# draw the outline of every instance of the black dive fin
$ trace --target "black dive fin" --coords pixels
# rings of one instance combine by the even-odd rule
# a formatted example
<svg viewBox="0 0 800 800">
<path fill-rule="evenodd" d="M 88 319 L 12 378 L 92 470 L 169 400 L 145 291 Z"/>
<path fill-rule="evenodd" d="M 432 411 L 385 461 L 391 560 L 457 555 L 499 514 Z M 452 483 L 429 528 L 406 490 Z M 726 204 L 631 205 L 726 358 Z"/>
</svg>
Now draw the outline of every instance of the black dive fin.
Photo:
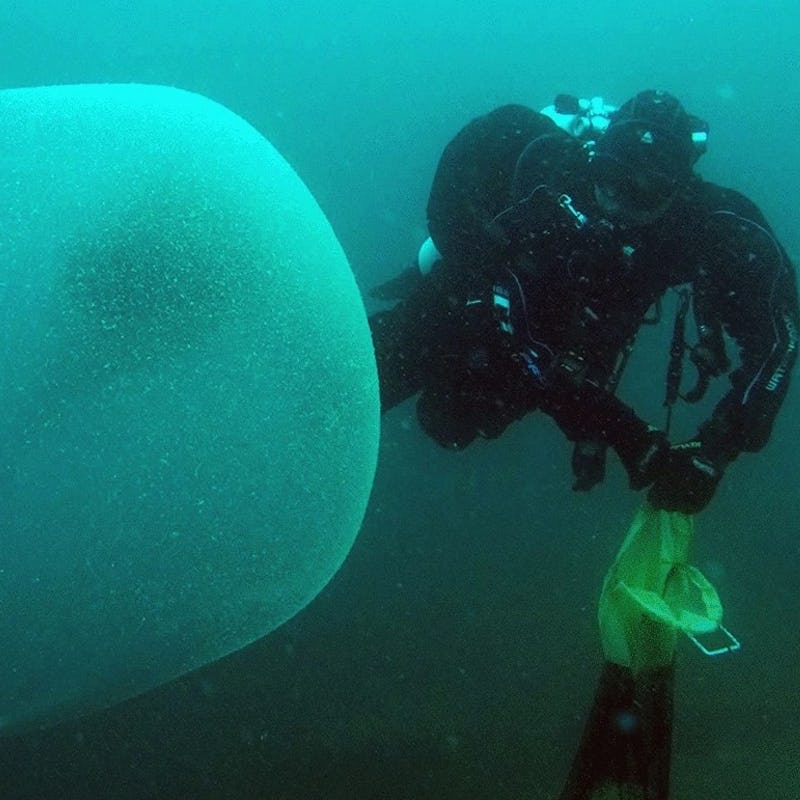
<svg viewBox="0 0 800 800">
<path fill-rule="evenodd" d="M 674 666 L 663 667 L 643 672 L 635 676 L 629 668 L 607 662 L 600 677 L 592 708 L 585 726 L 581 742 L 560 800 L 668 800 L 673 713 Z"/>
<path fill-rule="evenodd" d="M 416 290 L 423 280 L 423 276 L 415 262 L 413 265 L 403 270 L 400 274 L 389 280 L 369 290 L 370 296 L 383 301 L 405 300 Z"/>
</svg>

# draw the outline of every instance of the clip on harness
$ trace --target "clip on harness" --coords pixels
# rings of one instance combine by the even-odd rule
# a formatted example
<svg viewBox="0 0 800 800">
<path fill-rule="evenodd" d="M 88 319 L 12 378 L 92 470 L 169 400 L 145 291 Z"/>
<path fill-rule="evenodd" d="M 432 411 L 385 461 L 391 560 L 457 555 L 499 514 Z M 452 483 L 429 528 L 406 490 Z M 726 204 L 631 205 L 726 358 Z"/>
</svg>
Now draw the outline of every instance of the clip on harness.
<svg viewBox="0 0 800 800">
<path fill-rule="evenodd" d="M 692 297 L 689 287 L 683 287 L 677 291 L 679 299 L 670 347 L 666 379 L 664 406 L 667 410 L 665 428 L 665 432 L 669 437 L 673 407 L 679 397 L 688 403 L 696 403 L 704 397 L 709 387 L 711 377 L 720 374 L 726 365 L 701 353 L 701 346 L 692 347 L 688 345 L 685 339 L 686 318 Z M 697 377 L 694 387 L 685 393 L 680 393 L 680 386 L 683 370 L 684 353 L 688 349 L 690 353 L 690 357 L 697 370 Z M 712 330 L 712 334 L 721 336 L 721 332 Z M 722 361 L 726 362 L 723 352 Z"/>
<path fill-rule="evenodd" d="M 669 436 L 671 425 L 673 408 L 678 398 L 683 368 L 683 358 L 686 347 L 685 336 L 685 327 L 690 298 L 690 294 L 687 288 L 678 289 L 679 301 L 673 328 L 673 333 L 670 346 L 669 357 L 666 375 L 665 398 L 663 404 L 666 408 L 665 434 Z"/>
</svg>

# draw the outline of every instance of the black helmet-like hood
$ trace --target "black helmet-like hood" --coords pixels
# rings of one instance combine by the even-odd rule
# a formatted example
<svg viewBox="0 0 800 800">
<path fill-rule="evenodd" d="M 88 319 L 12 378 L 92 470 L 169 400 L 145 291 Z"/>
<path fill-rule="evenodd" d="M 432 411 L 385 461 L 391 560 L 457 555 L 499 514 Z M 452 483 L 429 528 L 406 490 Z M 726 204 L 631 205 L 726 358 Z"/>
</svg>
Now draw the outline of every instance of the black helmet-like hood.
<svg viewBox="0 0 800 800">
<path fill-rule="evenodd" d="M 672 95 L 664 91 L 648 90 L 639 93 L 620 107 L 612 116 L 608 128 L 596 144 L 595 157 L 600 161 L 608 159 L 632 172 L 644 172 L 683 184 L 691 176 L 693 165 L 705 149 L 707 126 L 702 120 L 687 113 L 679 101 Z"/>
</svg>

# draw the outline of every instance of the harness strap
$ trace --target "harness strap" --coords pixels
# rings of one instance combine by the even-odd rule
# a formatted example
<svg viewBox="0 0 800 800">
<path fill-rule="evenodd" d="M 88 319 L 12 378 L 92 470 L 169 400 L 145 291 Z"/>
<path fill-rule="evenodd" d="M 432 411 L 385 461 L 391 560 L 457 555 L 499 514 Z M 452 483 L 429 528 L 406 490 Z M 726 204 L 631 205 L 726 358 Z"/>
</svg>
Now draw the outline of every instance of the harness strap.
<svg viewBox="0 0 800 800">
<path fill-rule="evenodd" d="M 666 376 L 665 398 L 663 405 L 667 408 L 665 427 L 665 434 L 669 436 L 671 424 L 673 406 L 678 399 L 683 368 L 683 358 L 686 347 L 685 334 L 686 317 L 688 312 L 690 300 L 690 292 L 688 288 L 678 289 L 679 301 L 674 324 Z"/>
</svg>

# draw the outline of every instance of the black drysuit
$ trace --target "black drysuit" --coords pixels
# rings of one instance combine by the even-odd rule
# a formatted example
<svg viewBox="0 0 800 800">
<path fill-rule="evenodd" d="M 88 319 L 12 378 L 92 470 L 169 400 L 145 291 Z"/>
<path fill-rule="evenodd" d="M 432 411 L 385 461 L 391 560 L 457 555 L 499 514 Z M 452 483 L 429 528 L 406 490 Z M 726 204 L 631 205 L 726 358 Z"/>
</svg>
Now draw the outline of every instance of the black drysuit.
<svg viewBox="0 0 800 800">
<path fill-rule="evenodd" d="M 758 209 L 740 194 L 693 177 L 656 223 L 630 228 L 605 218 L 595 199 L 589 149 L 532 109 L 510 104 L 470 122 L 446 147 L 436 172 L 428 205 L 429 231 L 443 258 L 407 300 L 370 318 L 377 359 L 383 411 L 420 392 L 417 413 L 425 430 L 444 446 L 464 447 L 477 436 L 497 437 L 510 422 L 537 408 L 551 415 L 571 440 L 598 439 L 616 448 L 626 466 L 637 457 L 648 427 L 611 392 L 620 360 L 651 306 L 669 287 L 691 284 L 697 313 L 707 331 L 724 329 L 739 347 L 739 363 L 730 375 L 731 387 L 698 434 L 705 447 L 725 461 L 764 446 L 786 392 L 797 345 L 798 305 L 793 266 Z"/>
</svg>

